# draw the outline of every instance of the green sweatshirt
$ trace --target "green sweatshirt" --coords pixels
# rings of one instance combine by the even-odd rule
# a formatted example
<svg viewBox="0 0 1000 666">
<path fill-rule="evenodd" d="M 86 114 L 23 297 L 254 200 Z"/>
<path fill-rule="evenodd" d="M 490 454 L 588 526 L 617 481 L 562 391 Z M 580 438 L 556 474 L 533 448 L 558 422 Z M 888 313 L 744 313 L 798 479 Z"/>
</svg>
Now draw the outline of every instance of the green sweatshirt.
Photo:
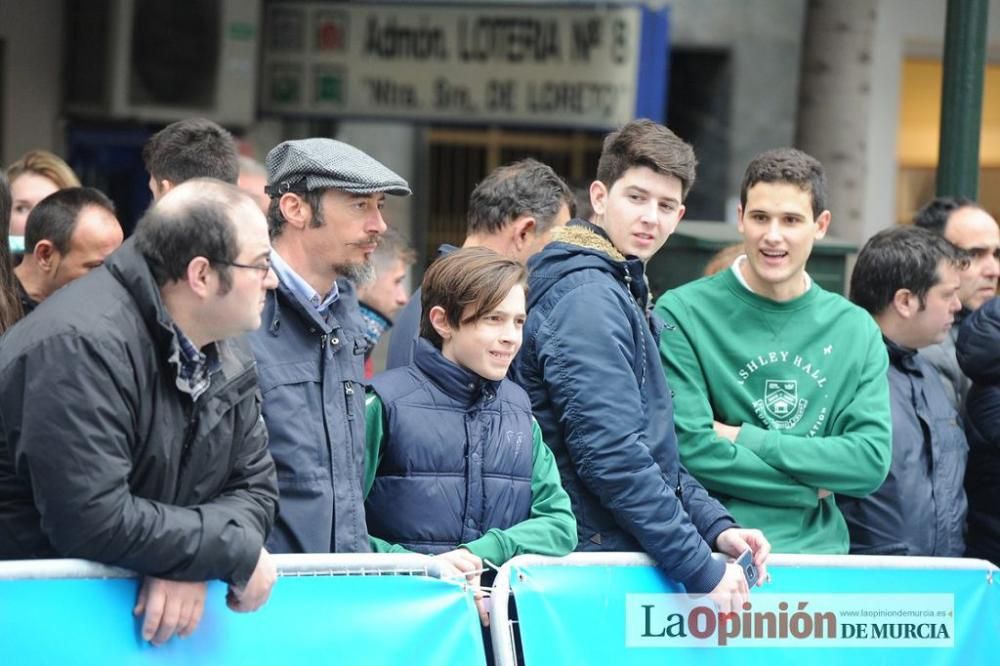
<svg viewBox="0 0 1000 666">
<path fill-rule="evenodd" d="M 498 566 L 517 555 L 528 554 L 563 556 L 573 551 L 577 543 L 577 528 L 569 497 L 563 488 L 553 454 L 543 441 L 539 424 L 532 419 L 533 444 L 532 503 L 529 518 L 507 529 L 491 529 L 477 539 L 465 544 L 455 544 L 456 548 L 465 548 L 475 555 Z M 374 392 L 368 392 L 366 400 L 366 448 L 364 490 L 366 498 L 371 490 L 382 455 L 382 445 L 385 434 L 382 402 Z M 411 552 L 402 546 L 369 536 L 374 552 Z M 395 441 L 399 443 L 399 433 L 394 433 Z"/>
<path fill-rule="evenodd" d="M 805 294 L 788 302 L 777 302 L 754 294 L 742 285 L 730 269 L 667 292 L 656 304 L 655 312 L 667 323 L 660 340 L 661 357 L 674 397 L 675 421 L 681 457 L 688 470 L 722 501 L 741 525 L 761 529 L 777 553 L 848 553 L 849 531 L 832 495 L 819 499 L 819 490 L 861 497 L 877 489 L 886 477 L 891 459 L 891 421 L 887 375 L 888 357 L 878 328 L 869 314 L 844 299 L 813 284 Z M 713 420 L 741 428 L 735 443 L 714 433 Z"/>
</svg>

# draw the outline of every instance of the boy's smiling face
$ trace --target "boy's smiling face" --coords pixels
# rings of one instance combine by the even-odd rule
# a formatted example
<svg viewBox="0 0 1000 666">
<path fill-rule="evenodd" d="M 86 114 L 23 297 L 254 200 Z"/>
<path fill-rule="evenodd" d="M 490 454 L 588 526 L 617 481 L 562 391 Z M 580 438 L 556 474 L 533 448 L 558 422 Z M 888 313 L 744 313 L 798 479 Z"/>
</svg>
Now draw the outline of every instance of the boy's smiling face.
<svg viewBox="0 0 1000 666">
<path fill-rule="evenodd" d="M 443 340 L 441 351 L 446 358 L 488 380 L 498 381 L 504 378 L 522 343 L 522 332 L 526 316 L 526 302 L 524 287 L 518 283 L 508 293 L 502 302 L 495 308 L 477 320 L 465 323 L 456 328 L 449 326 L 442 316 L 435 325 Z M 463 321 L 475 311 L 475 305 L 469 305 L 463 315 Z"/>
</svg>

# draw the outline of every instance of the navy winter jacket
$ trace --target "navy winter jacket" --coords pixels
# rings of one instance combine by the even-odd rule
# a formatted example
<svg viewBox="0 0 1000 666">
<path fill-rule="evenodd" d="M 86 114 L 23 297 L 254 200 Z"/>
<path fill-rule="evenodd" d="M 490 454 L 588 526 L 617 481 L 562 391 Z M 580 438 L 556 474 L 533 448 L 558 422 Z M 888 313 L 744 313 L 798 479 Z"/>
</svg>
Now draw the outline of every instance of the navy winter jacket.
<svg viewBox="0 0 1000 666">
<path fill-rule="evenodd" d="M 838 495 L 837 502 L 849 526 L 852 554 L 960 557 L 965 553 L 964 533 L 967 504 L 963 483 L 968 449 L 960 421 L 938 373 L 922 355 L 886 340 L 890 362 L 888 371 L 892 420 L 892 459 L 887 478 L 879 489 L 864 498 Z"/>
<path fill-rule="evenodd" d="M 966 402 L 966 433 L 970 449 L 965 485 L 969 503 L 967 546 L 967 556 L 984 558 L 1000 565 L 1000 298 L 993 298 L 968 317 L 961 328 L 957 344 L 957 353 L 962 370 L 974 381 Z"/>
<path fill-rule="evenodd" d="M 579 550 L 627 551 L 642 550 L 649 554 L 662 570 L 694 593 L 710 592 L 722 578 L 725 564 L 711 558 L 711 547 L 722 530 L 736 526 L 727 512 L 679 463 L 671 396 L 659 358 L 657 342 L 663 324 L 646 313 L 649 296 L 641 260 L 623 257 L 600 228 L 577 219 L 555 233 L 553 242 L 529 262 L 528 318 L 524 332 L 524 344 L 515 362 L 514 377 L 528 393 L 543 434 L 555 456 L 578 523 Z"/>
<path fill-rule="evenodd" d="M 509 380 L 487 381 L 470 371 L 447 361 L 426 339 L 417 340 L 412 366 L 380 373 L 370 384 L 382 401 L 387 433 L 405 433 L 406 445 L 401 446 L 388 437 L 383 443 L 383 456 L 366 503 L 367 520 L 372 535 L 417 552 L 437 555 L 479 538 L 490 529 L 507 529 L 530 518 L 532 501 L 533 443 L 531 406 L 523 390 Z"/>
<path fill-rule="evenodd" d="M 363 512 L 364 434 L 364 354 L 368 347 L 354 289 L 347 280 L 338 280 L 340 298 L 333 305 L 327 321 L 283 283 L 267 297 L 260 328 L 249 336 L 257 361 L 269 447 L 277 467 L 280 501 L 276 524 L 267 545 L 273 553 L 370 552 L 370 546 Z"/>
</svg>

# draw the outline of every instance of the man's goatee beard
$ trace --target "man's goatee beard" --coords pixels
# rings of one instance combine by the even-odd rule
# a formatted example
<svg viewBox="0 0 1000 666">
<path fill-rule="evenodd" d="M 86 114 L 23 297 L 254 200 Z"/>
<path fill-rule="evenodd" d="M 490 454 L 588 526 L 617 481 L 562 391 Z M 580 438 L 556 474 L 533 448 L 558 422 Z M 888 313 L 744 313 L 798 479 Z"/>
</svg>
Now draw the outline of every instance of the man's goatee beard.
<svg viewBox="0 0 1000 666">
<path fill-rule="evenodd" d="M 334 269 L 338 275 L 344 277 L 358 285 L 365 285 L 375 280 L 376 272 L 373 262 L 367 261 L 361 264 L 347 264 L 334 266 Z"/>
</svg>

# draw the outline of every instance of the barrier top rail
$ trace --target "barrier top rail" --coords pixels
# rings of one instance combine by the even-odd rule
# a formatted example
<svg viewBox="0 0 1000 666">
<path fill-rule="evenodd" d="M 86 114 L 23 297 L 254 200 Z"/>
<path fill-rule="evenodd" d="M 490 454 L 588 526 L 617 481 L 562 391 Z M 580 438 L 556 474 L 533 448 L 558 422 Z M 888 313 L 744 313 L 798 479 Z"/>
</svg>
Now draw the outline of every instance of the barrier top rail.
<svg viewBox="0 0 1000 666">
<path fill-rule="evenodd" d="M 333 575 L 424 575 L 442 579 L 442 569 L 439 563 L 431 557 L 417 554 L 367 554 L 292 554 L 272 555 L 279 577 Z M 21 579 L 65 579 L 76 578 L 99 579 L 120 579 L 138 577 L 137 573 L 127 569 L 109 566 L 82 559 L 36 559 L 0 561 L 0 580 Z"/>
</svg>

